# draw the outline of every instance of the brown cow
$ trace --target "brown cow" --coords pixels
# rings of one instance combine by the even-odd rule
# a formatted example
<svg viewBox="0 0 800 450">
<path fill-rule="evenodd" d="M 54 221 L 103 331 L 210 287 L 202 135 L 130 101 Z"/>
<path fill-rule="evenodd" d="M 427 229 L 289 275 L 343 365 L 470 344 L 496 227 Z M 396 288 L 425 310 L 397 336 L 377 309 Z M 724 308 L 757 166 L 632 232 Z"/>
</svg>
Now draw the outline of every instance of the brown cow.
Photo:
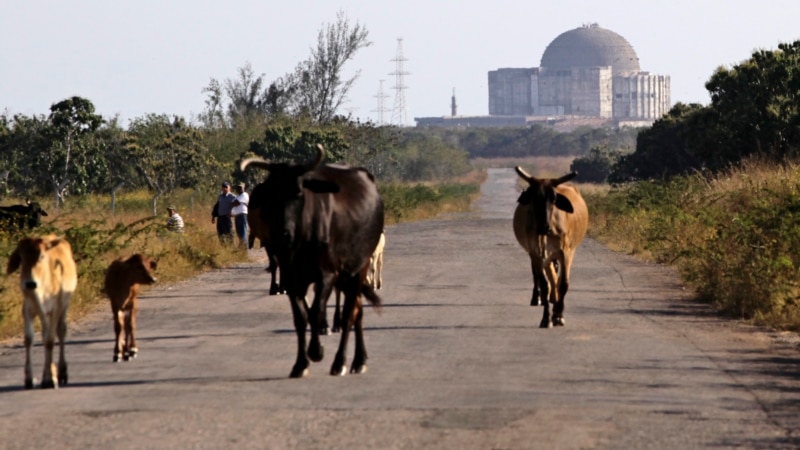
<svg viewBox="0 0 800 450">
<path fill-rule="evenodd" d="M 576 176 L 574 172 L 556 179 L 541 179 L 531 176 L 517 165 L 516 170 L 519 176 L 529 184 L 519 197 L 513 220 L 514 233 L 521 246 L 529 253 L 534 284 L 533 296 L 530 304 L 538 304 L 538 294 L 545 309 L 539 327 L 546 328 L 551 327 L 550 303 L 554 303 L 552 321 L 552 325 L 561 326 L 565 325 L 564 314 L 564 299 L 569 286 L 570 272 L 575 250 L 585 236 L 588 226 L 588 210 L 585 203 L 576 187 L 565 183 Z"/>
<path fill-rule="evenodd" d="M 41 388 L 55 388 L 60 385 L 66 385 L 68 381 L 67 363 L 65 357 L 66 316 L 70 299 L 77 286 L 77 272 L 70 245 L 65 239 L 52 235 L 43 237 L 22 239 L 8 260 L 7 273 L 11 274 L 20 268 L 20 286 L 23 296 L 24 339 L 26 356 L 25 369 L 25 389 L 32 389 L 34 382 L 32 374 L 31 349 L 34 336 L 34 321 L 36 316 L 40 318 L 45 354 L 44 370 L 41 384 Z M 58 336 L 60 351 L 58 367 L 53 363 L 53 350 L 56 335 Z"/>
<path fill-rule="evenodd" d="M 118 362 L 121 358 L 126 361 L 137 356 L 138 350 L 135 337 L 136 327 L 136 316 L 138 312 L 138 296 L 141 284 L 151 285 L 157 281 L 152 272 L 157 268 L 157 261 L 140 254 L 135 254 L 126 260 L 121 258 L 113 261 L 107 270 L 105 279 L 104 292 L 109 297 L 113 314 L 115 335 L 115 343 L 113 361 Z M 124 326 L 124 336 L 122 332 Z"/>
</svg>

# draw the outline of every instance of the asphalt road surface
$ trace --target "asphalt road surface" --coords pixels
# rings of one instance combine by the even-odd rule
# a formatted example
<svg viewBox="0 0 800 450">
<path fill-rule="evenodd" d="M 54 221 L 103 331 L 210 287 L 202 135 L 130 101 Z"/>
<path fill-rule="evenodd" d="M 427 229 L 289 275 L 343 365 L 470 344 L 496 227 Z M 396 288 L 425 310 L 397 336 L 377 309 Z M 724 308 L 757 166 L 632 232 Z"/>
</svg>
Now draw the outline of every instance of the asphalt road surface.
<svg viewBox="0 0 800 450">
<path fill-rule="evenodd" d="M 362 375 L 328 376 L 339 335 L 323 336 L 326 358 L 312 366 L 309 378 L 288 379 L 297 345 L 286 296 L 269 296 L 264 257 L 253 251 L 253 263 L 207 273 L 179 285 L 155 287 L 144 292 L 139 319 L 139 357 L 131 362 L 112 363 L 113 333 L 110 310 L 99 311 L 71 328 L 67 348 L 71 384 L 56 390 L 23 390 L 23 350 L 19 339 L 0 345 L 0 449 L 176 448 L 375 449 L 580 449 L 800 448 L 800 352 L 794 334 L 772 333 L 720 318 L 703 306 L 692 303 L 671 270 L 614 253 L 589 239 L 577 251 L 563 328 L 540 329 L 541 308 L 529 306 L 531 282 L 528 259 L 514 239 L 510 220 L 516 199 L 514 171 L 493 169 L 473 212 L 387 228 L 382 311 L 367 308 L 364 319 L 369 371 Z M 34 375 L 41 378 L 42 348 L 38 344 L 34 353 Z"/>
</svg>

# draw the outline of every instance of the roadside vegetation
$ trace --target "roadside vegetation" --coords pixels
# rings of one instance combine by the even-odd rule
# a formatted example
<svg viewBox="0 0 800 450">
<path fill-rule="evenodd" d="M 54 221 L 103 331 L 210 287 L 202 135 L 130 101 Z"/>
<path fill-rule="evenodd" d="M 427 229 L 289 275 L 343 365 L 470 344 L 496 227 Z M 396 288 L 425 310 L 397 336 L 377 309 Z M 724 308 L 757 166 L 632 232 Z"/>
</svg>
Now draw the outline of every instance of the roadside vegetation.
<svg viewBox="0 0 800 450">
<path fill-rule="evenodd" d="M 777 50 L 759 50 L 749 59 L 730 68 L 719 68 L 706 84 L 712 100 L 709 106 L 677 104 L 667 115 L 639 134 L 636 151 L 620 158 L 612 165 L 608 179 L 612 184 L 611 189 L 587 194 L 592 218 L 590 233 L 611 247 L 676 267 L 701 300 L 713 303 L 719 310 L 732 316 L 780 329 L 800 331 L 800 150 L 800 40 L 790 44 L 780 44 Z"/>
</svg>

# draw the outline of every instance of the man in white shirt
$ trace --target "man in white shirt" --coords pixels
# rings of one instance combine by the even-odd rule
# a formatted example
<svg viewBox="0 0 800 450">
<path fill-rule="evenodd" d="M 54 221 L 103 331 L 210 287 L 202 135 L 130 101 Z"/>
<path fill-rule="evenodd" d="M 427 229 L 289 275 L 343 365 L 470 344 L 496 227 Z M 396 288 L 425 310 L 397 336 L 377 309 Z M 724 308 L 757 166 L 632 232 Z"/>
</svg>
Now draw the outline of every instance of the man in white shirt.
<svg viewBox="0 0 800 450">
<path fill-rule="evenodd" d="M 247 220 L 249 197 L 248 193 L 245 190 L 245 183 L 240 183 L 235 186 L 235 191 L 236 197 L 233 202 L 233 209 L 230 211 L 234 218 L 234 228 L 241 245 L 246 249 L 248 245 L 248 227 Z"/>
</svg>

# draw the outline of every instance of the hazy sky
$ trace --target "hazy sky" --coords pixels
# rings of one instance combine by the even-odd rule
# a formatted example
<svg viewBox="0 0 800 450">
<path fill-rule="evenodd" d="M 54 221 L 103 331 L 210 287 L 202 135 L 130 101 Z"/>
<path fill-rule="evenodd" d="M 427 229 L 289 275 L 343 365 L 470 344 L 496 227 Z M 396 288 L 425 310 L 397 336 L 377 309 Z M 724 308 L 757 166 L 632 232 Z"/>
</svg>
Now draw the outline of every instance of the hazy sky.
<svg viewBox="0 0 800 450">
<path fill-rule="evenodd" d="M 754 50 L 776 48 L 779 43 L 800 40 L 800 0 L 768 0 L 761 2 L 737 2 L 730 0 L 556 0 L 552 1 L 470 0 L 219 0 L 7 0 L 0 6 L 0 113 L 48 114 L 50 105 L 74 94 L 90 99 L 103 117 L 119 115 L 126 126 L 129 120 L 151 112 L 192 117 L 204 110 L 206 96 L 202 91 L 212 77 L 221 81 L 237 77 L 237 69 L 249 62 L 256 74 L 264 74 L 267 83 L 293 70 L 298 62 L 307 59 L 323 24 L 335 22 L 337 10 L 367 28 L 372 45 L 359 51 L 346 67 L 348 75 L 361 71 L 342 112 L 377 122 L 379 82 L 384 79 L 385 104 L 390 109 L 395 104 L 394 75 L 398 38 L 403 38 L 407 124 L 413 125 L 413 117 L 450 115 L 450 98 L 455 88 L 459 115 L 484 115 L 488 113 L 487 71 L 508 67 L 538 67 L 545 48 L 559 34 L 592 22 L 624 36 L 637 52 L 642 70 L 671 77 L 672 101 L 709 103 L 704 85 L 717 66 L 731 66 L 749 58 Z M 388 110 L 383 118 L 388 121 L 393 114 Z"/>
</svg>

